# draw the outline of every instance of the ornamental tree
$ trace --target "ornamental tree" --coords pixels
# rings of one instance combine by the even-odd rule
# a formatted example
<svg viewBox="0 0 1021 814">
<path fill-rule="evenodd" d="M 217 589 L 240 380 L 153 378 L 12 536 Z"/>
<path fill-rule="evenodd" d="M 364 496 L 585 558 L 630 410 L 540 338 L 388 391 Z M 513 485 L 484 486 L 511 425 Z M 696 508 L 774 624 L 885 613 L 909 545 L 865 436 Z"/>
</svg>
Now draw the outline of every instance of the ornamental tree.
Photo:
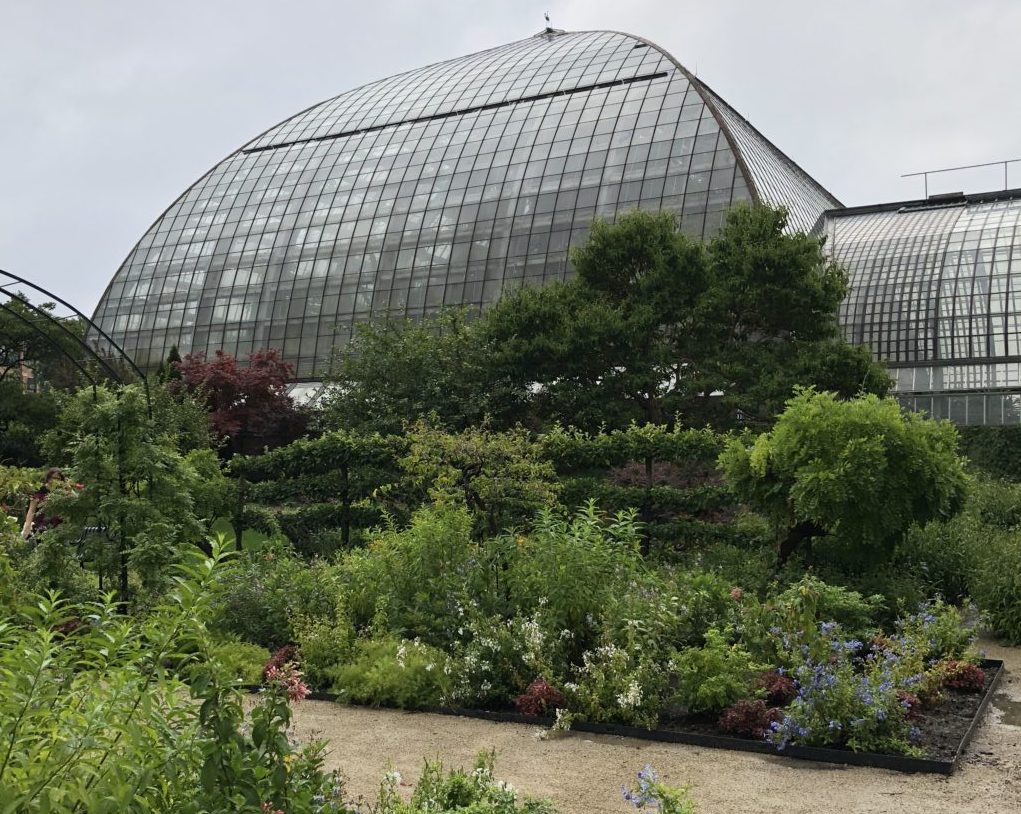
<svg viewBox="0 0 1021 814">
<path fill-rule="evenodd" d="M 282 360 L 276 349 L 263 349 L 250 354 L 248 366 L 240 365 L 234 357 L 222 351 L 217 351 L 213 360 L 208 361 L 203 353 L 189 354 L 175 367 L 181 374 L 180 381 L 170 381 L 171 388 L 193 395 L 207 407 L 212 430 L 224 443 L 224 451 L 227 457 L 237 454 L 251 454 L 288 443 L 304 434 L 308 417 L 294 402 L 286 391 L 293 372 L 291 366 Z"/>
<path fill-rule="evenodd" d="M 730 441 L 719 459 L 727 479 L 738 498 L 772 519 L 778 533 L 780 561 L 786 560 L 806 539 L 829 538 L 845 556 L 860 562 L 888 558 L 913 524 L 951 517 L 962 509 L 969 480 L 957 451 L 958 432 L 953 425 L 903 411 L 894 399 L 868 395 L 845 401 L 828 392 L 820 393 L 810 389 L 799 389 L 771 430 L 752 441 L 747 437 Z"/>
</svg>

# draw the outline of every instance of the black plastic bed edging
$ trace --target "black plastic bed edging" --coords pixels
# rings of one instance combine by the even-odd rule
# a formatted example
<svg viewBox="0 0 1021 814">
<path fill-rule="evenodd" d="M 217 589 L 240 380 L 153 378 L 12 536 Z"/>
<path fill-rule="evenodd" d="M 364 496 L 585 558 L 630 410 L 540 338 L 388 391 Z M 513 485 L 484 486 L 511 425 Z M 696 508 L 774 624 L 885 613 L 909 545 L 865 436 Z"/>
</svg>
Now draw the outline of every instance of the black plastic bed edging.
<svg viewBox="0 0 1021 814">
<path fill-rule="evenodd" d="M 950 775 L 958 765 L 967 746 L 982 720 L 1003 673 L 1003 661 L 984 659 L 979 664 L 985 670 L 994 669 L 993 676 L 976 712 L 958 747 L 952 760 L 944 760 L 820 747 L 792 745 L 779 752 L 769 743 L 723 735 L 703 734 L 661 729 L 651 730 L 626 725 L 577 721 L 572 723 L 571 731 L 620 736 L 652 741 L 679 743 L 689 745 L 749 752 L 814 761 L 878 768 L 909 773 L 932 773 Z M 419 712 L 549 727 L 553 725 L 555 719 L 545 716 L 534 716 L 508 711 L 492 711 L 453 707 L 424 707 L 406 712 Z M 309 700 L 336 701 L 340 696 L 331 693 L 313 692 L 307 696 Z"/>
</svg>

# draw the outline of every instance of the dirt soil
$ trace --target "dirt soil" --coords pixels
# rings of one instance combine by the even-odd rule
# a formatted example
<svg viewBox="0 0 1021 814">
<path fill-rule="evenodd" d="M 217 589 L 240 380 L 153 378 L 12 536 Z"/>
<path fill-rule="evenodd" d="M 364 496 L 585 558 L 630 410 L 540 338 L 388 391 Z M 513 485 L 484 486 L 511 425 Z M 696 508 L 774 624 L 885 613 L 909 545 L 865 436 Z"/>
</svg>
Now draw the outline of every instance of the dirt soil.
<svg viewBox="0 0 1021 814">
<path fill-rule="evenodd" d="M 296 732 L 300 738 L 316 737 L 329 741 L 328 767 L 338 768 L 347 779 L 348 795 L 373 800 L 382 774 L 390 764 L 410 783 L 419 776 L 423 757 L 440 758 L 449 766 L 470 766 L 477 752 L 494 748 L 497 753 L 497 776 L 527 794 L 551 798 L 563 814 L 621 814 L 629 810 L 619 791 L 644 765 L 651 764 L 666 782 L 691 785 L 700 814 L 818 814 L 822 812 L 912 814 L 1019 814 L 1021 810 L 1021 649 L 982 644 L 989 658 L 1004 659 L 1006 670 L 990 708 L 958 771 L 951 777 L 903 774 L 891 771 L 808 762 L 779 757 L 579 733 L 542 741 L 538 727 L 420 713 L 350 708 L 327 702 L 302 702 L 296 709 Z"/>
</svg>

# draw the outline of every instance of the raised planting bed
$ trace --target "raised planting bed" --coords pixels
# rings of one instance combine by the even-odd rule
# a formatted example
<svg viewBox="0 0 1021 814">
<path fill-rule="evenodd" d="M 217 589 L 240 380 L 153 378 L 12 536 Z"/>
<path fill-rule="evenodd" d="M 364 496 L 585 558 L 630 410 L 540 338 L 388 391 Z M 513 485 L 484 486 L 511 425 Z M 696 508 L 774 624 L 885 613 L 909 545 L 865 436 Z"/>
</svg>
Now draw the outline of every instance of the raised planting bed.
<svg viewBox="0 0 1021 814">
<path fill-rule="evenodd" d="M 945 699 L 934 708 L 921 712 L 915 723 L 921 733 L 918 745 L 927 753 L 924 757 L 854 751 L 840 747 L 836 748 L 792 745 L 779 752 L 774 745 L 763 741 L 722 734 L 713 721 L 680 718 L 663 720 L 660 728 L 652 730 L 618 724 L 574 721 L 572 731 L 623 736 L 641 739 L 768 754 L 807 760 L 881 768 L 904 772 L 922 772 L 949 775 L 954 771 L 983 716 L 1003 672 L 1003 661 L 986 659 L 979 663 L 985 673 L 984 688 L 979 694 L 947 690 Z M 418 711 L 496 721 L 552 726 L 553 718 L 508 711 L 494 711 L 445 707 L 429 707 Z M 308 697 L 313 700 L 337 701 L 336 694 L 315 692 Z"/>
</svg>

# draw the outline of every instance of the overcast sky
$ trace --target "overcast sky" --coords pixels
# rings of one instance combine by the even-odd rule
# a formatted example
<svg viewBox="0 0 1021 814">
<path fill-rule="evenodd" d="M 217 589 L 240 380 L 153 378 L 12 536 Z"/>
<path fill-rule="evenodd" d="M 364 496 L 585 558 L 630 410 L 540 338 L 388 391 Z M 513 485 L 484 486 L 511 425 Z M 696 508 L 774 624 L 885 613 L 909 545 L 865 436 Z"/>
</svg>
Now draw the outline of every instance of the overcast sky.
<svg viewBox="0 0 1021 814">
<path fill-rule="evenodd" d="M 0 0 L 0 267 L 40 283 L 89 312 L 132 245 L 169 204 L 204 172 L 256 134 L 309 105 L 373 80 L 532 35 L 542 27 L 547 9 L 555 27 L 571 30 L 614 29 L 648 37 L 701 77 L 764 134 L 847 205 L 921 197 L 922 179 L 900 179 L 902 172 L 1021 157 L 1021 2 L 1017 0 L 699 0 L 508 0 L 499 2 L 280 0 Z M 1002 168 L 932 178 L 930 192 L 1002 188 Z M 1021 163 L 1012 166 L 1011 186 L 1021 187 Z"/>
</svg>

